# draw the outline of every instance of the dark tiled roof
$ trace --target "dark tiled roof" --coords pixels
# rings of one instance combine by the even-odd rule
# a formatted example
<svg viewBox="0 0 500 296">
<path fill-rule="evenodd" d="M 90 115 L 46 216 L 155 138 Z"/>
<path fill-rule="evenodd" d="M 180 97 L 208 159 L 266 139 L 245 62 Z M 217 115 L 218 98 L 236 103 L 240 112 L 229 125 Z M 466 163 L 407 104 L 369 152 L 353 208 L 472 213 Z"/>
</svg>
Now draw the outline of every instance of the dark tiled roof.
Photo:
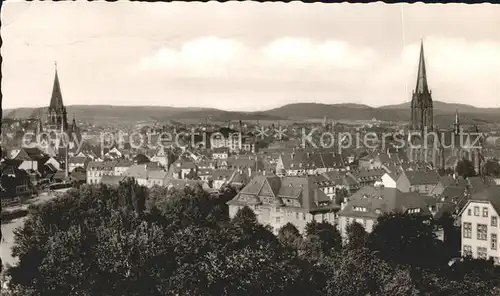
<svg viewBox="0 0 500 296">
<path fill-rule="evenodd" d="M 350 197 L 343 210 L 338 213 L 342 216 L 353 217 L 377 218 L 380 214 L 397 211 L 400 212 L 405 212 L 409 209 L 419 208 L 421 210 L 421 214 L 430 215 L 429 210 L 424 198 L 417 193 L 413 192 L 402 192 L 395 188 L 371 187 L 364 187 Z M 365 208 L 367 211 L 354 211 L 355 207 Z"/>
<path fill-rule="evenodd" d="M 263 200 L 270 198 L 271 204 L 278 205 L 285 205 L 284 200 L 296 200 L 299 206 L 297 209 L 308 211 L 316 211 L 338 209 L 337 205 L 331 203 L 331 201 L 317 185 L 312 177 L 290 177 L 264 176 L 257 176 L 250 181 L 238 194 L 235 198 L 227 204 L 244 204 L 243 197 L 253 203 L 263 203 Z"/>
<path fill-rule="evenodd" d="M 476 193 L 471 196 L 470 200 L 475 201 L 489 201 L 495 209 L 497 213 L 500 213 L 500 186 L 492 186 L 482 191 Z"/>
<path fill-rule="evenodd" d="M 425 170 L 427 171 L 405 171 L 404 173 L 407 177 L 410 183 L 410 185 L 434 185 L 438 184 L 440 178 L 439 174 L 435 171 Z"/>
</svg>

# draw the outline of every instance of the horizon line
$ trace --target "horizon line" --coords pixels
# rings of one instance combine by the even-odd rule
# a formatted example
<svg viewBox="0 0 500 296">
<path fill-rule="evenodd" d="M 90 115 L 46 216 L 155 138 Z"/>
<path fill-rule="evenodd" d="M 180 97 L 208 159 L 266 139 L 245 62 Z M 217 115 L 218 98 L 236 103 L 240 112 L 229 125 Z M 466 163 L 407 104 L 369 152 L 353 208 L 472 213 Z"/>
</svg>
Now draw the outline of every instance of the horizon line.
<svg viewBox="0 0 500 296">
<path fill-rule="evenodd" d="M 194 109 L 215 110 L 229 112 L 242 112 L 253 113 L 266 112 L 272 110 L 281 108 L 286 106 L 304 104 L 311 104 L 331 106 L 346 105 L 355 105 L 368 107 L 374 109 L 380 109 L 389 107 L 393 107 L 412 103 L 408 101 L 399 103 L 384 105 L 376 107 L 369 105 L 370 104 L 345 102 L 337 103 L 331 103 L 331 104 L 319 102 L 311 102 L 306 101 L 300 102 L 290 103 L 286 104 L 263 110 L 231 110 L 200 106 L 182 106 L 160 105 L 129 105 L 107 104 L 79 104 L 65 105 L 66 108 L 71 107 L 89 106 L 89 107 L 93 106 L 98 107 L 98 106 L 115 107 L 135 107 L 139 108 L 156 107 L 178 109 Z M 486 107 L 480 107 L 469 104 L 460 103 L 452 102 L 446 102 L 437 100 L 433 100 L 433 103 L 440 103 L 452 105 L 459 105 L 479 109 L 483 109 L 500 108 L 500 105 L 496 106 Z M 19 109 L 40 109 L 47 108 L 50 106 L 28 106 L 9 108 L 2 108 L 3 111 L 9 111 Z"/>
</svg>

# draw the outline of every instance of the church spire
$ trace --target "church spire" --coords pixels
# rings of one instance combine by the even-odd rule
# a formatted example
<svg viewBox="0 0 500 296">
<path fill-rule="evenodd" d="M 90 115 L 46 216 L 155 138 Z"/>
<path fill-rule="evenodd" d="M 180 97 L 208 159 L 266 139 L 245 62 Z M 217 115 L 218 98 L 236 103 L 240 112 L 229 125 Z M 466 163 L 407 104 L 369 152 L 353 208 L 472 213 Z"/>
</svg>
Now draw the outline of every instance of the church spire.
<svg viewBox="0 0 500 296">
<path fill-rule="evenodd" d="M 428 93 L 429 91 L 427 81 L 426 69 L 425 64 L 425 58 L 424 53 L 423 40 L 421 40 L 420 55 L 419 61 L 418 72 L 417 81 L 415 91 L 417 93 Z"/>
<path fill-rule="evenodd" d="M 65 108 L 64 107 L 60 85 L 58 77 L 57 68 L 57 63 L 55 63 L 55 75 L 52 93 L 49 109 L 54 110 L 62 110 Z"/>
</svg>

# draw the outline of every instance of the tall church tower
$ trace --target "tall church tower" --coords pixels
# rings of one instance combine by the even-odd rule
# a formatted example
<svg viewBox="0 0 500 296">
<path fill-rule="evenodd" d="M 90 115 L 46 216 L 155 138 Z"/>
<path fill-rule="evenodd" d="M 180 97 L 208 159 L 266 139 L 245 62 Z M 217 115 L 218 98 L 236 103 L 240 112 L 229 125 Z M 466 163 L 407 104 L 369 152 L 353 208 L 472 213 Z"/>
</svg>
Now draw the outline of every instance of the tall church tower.
<svg viewBox="0 0 500 296">
<path fill-rule="evenodd" d="M 68 130 L 68 126 L 66 109 L 63 103 L 62 95 L 59 82 L 57 70 L 57 64 L 55 67 L 55 75 L 52 93 L 50 104 L 48 110 L 48 118 L 47 122 L 51 130 L 56 130 L 60 131 L 62 130 L 66 132 Z"/>
<path fill-rule="evenodd" d="M 421 45 L 417 79 L 416 86 L 412 96 L 411 107 L 411 126 L 412 130 L 423 131 L 427 128 L 427 131 L 433 131 L 433 103 L 431 93 L 428 86 L 427 79 L 424 55 L 423 41 L 422 40 Z"/>
</svg>

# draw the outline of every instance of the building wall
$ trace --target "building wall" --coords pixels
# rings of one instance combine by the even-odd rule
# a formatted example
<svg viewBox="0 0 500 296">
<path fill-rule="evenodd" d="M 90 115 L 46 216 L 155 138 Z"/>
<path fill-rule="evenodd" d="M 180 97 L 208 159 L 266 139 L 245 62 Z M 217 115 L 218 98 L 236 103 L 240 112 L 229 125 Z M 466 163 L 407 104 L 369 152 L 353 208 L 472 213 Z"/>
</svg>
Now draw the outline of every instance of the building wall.
<svg viewBox="0 0 500 296">
<path fill-rule="evenodd" d="M 25 160 L 19 165 L 18 169 L 27 170 L 33 169 L 34 170 L 38 170 L 38 162 L 36 161 L 31 161 Z"/>
<path fill-rule="evenodd" d="M 285 208 L 281 207 L 253 205 L 249 206 L 256 214 L 258 222 L 262 224 L 271 226 L 274 234 L 278 234 L 279 229 L 288 223 L 292 224 L 303 234 L 307 223 L 314 220 L 319 222 L 322 221 L 326 221 L 332 224 L 336 224 L 336 216 L 334 212 L 312 215 L 311 213 L 305 212 L 301 209 Z M 229 205 L 229 211 L 230 217 L 233 218 L 239 209 L 243 208 L 245 206 Z"/>
<path fill-rule="evenodd" d="M 113 175 L 114 171 L 112 170 L 93 170 L 89 169 L 88 171 L 87 169 L 87 184 L 96 184 L 101 183 L 102 177 L 102 176 L 107 175 Z"/>
<path fill-rule="evenodd" d="M 128 167 L 115 167 L 114 170 L 114 175 L 117 176 L 121 176 L 130 168 Z"/>
<path fill-rule="evenodd" d="M 364 227 L 367 233 L 368 233 L 372 232 L 376 222 L 376 220 L 372 218 L 351 217 L 343 216 L 339 216 L 338 219 L 338 227 L 341 234 L 344 239 L 347 238 L 347 234 L 346 230 L 348 225 L 353 222 L 357 222 L 358 223 Z"/>
<path fill-rule="evenodd" d="M 410 186 L 410 191 L 413 192 L 418 192 L 424 194 L 428 194 L 432 190 L 435 185 L 436 184 L 426 184 L 424 185 L 414 185 Z"/>
<path fill-rule="evenodd" d="M 486 248 L 487 252 L 487 258 L 494 257 L 497 263 L 500 256 L 500 252 L 498 246 L 499 225 L 498 218 L 499 220 L 498 214 L 494 209 L 489 202 L 485 202 L 471 201 L 463 211 L 461 217 L 461 247 L 462 255 L 466 255 L 468 249 L 471 251 L 474 258 L 478 258 L 478 248 Z M 478 239 L 478 224 L 486 225 L 486 240 Z M 471 227 L 470 236 L 466 235 L 465 223 L 470 223 Z M 492 248 L 492 237 L 495 234 L 497 238 L 496 249 Z M 496 217 L 497 222 L 495 227 L 492 224 L 492 217 Z M 487 211 L 487 218 L 482 214 L 485 208 Z M 476 215 L 475 209 L 479 207 L 479 213 Z"/>
<path fill-rule="evenodd" d="M 382 177 L 382 183 L 384 187 L 389 188 L 396 188 L 396 181 L 391 177 L 387 174 L 384 174 Z"/>
</svg>

